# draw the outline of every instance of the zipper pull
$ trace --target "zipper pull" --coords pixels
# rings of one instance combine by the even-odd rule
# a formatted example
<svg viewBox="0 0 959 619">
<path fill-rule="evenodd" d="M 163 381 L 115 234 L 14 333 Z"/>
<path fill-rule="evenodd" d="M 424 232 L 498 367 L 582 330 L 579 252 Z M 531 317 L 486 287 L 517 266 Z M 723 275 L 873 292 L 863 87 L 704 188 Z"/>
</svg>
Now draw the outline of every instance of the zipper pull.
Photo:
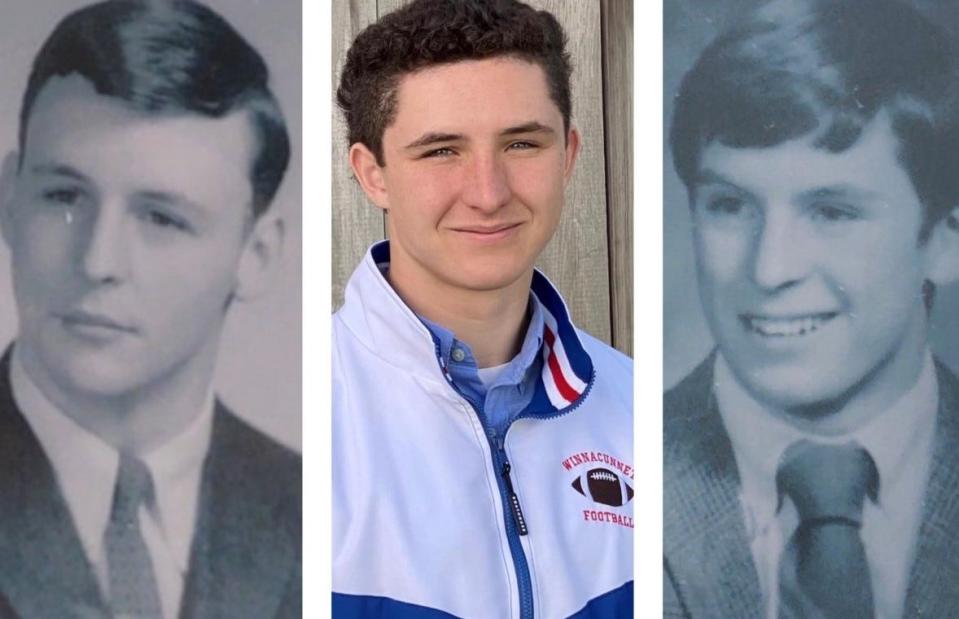
<svg viewBox="0 0 959 619">
<path fill-rule="evenodd" d="M 518 529 L 519 535 L 524 536 L 528 534 L 528 531 L 523 513 L 519 502 L 518 497 L 514 491 L 511 481 L 510 473 L 511 467 L 508 461 L 504 461 L 502 472 L 506 485 L 508 497 L 515 523 Z"/>
</svg>

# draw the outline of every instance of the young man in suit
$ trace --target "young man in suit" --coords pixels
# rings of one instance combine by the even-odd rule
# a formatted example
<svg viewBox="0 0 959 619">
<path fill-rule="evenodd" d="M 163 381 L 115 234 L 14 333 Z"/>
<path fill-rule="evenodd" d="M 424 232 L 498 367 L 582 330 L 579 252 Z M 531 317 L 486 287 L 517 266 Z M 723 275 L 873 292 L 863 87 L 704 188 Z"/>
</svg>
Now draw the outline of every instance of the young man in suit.
<svg viewBox="0 0 959 619">
<path fill-rule="evenodd" d="M 926 339 L 935 288 L 959 276 L 959 80 L 953 41 L 915 10 L 894 0 L 776 0 L 752 12 L 712 43 L 685 77 L 677 99 L 671 134 L 674 163 L 689 192 L 701 301 L 718 349 L 695 371 L 665 396 L 664 491 L 665 615 L 688 617 L 943 617 L 959 615 L 959 502 L 959 383 L 951 371 L 933 359 Z"/>
<path fill-rule="evenodd" d="M 109 0 L 78 10 L 61 21 L 35 58 L 22 104 L 18 150 L 6 157 L 0 182 L 0 228 L 10 252 L 20 332 L 0 363 L 0 592 L 19 618 L 300 617 L 300 457 L 240 421 L 213 395 L 211 386 L 221 330 L 230 304 L 256 294 L 268 280 L 282 245 L 282 220 L 267 209 L 283 177 L 291 153 L 283 117 L 268 85 L 268 71 L 260 55 L 221 17 L 193 0 Z"/>
<path fill-rule="evenodd" d="M 419 0 L 383 18 L 358 36 L 350 50 L 337 95 L 349 127 L 351 169 L 371 202 L 388 213 L 389 241 L 375 244 L 349 280 L 344 307 L 334 316 L 333 437 L 333 606 L 336 617 L 632 617 L 631 360 L 573 327 L 559 292 L 532 265 L 556 229 L 581 137 L 571 124 L 570 69 L 563 31 L 553 15 L 512 0 Z"/>
</svg>

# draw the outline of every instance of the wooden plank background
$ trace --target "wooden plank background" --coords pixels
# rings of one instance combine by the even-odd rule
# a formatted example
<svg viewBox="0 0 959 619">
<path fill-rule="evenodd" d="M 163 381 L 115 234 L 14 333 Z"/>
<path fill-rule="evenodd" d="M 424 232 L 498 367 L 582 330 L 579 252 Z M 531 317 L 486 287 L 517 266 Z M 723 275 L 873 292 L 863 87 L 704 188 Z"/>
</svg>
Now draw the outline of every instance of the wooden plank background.
<svg viewBox="0 0 959 619">
<path fill-rule="evenodd" d="M 630 0 L 527 0 L 530 5 L 551 11 L 566 29 L 573 66 L 573 122 L 583 135 L 583 146 L 574 175 L 566 191 L 566 201 L 559 229 L 537 264 L 560 289 L 568 303 L 575 323 L 596 337 L 632 355 L 632 228 L 631 143 L 632 9 Z M 371 243 L 385 236 L 384 216 L 366 200 L 348 167 L 345 123 L 337 107 L 333 111 L 333 168 L 332 189 L 333 245 L 332 254 L 333 308 L 339 308 L 347 279 Z M 333 93 L 351 40 L 367 25 L 381 16 L 405 4 L 408 0 L 345 0 L 333 2 Z"/>
</svg>

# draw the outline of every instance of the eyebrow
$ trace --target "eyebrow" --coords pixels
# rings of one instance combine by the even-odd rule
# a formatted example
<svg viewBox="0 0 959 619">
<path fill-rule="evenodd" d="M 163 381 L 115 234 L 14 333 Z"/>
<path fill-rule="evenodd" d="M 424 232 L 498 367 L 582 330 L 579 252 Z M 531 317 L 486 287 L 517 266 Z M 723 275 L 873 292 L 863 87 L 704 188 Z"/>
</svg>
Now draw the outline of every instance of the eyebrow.
<svg viewBox="0 0 959 619">
<path fill-rule="evenodd" d="M 466 135 L 459 133 L 428 132 L 406 145 L 404 149 L 411 149 L 420 148 L 439 143 L 445 143 L 467 140 Z M 510 136 L 519 134 L 536 133 L 544 133 L 555 134 L 556 132 L 553 128 L 537 121 L 530 121 L 525 123 L 509 127 L 500 131 L 499 136 Z"/>
<path fill-rule="evenodd" d="M 206 209 L 200 204 L 180 193 L 156 190 L 142 190 L 135 193 L 138 198 L 169 204 L 176 205 L 201 213 L 206 213 Z M 30 168 L 30 172 L 39 175 L 63 176 L 92 185 L 96 185 L 91 179 L 81 172 L 71 166 L 63 164 L 45 163 L 47 164 L 36 164 Z"/>
<path fill-rule="evenodd" d="M 741 189 L 737 184 L 732 182 L 722 175 L 708 168 L 699 171 L 695 179 L 695 185 L 708 184 L 722 184 Z"/>
<path fill-rule="evenodd" d="M 144 190 L 137 191 L 135 195 L 140 199 L 179 206 L 202 215 L 207 213 L 207 209 L 202 205 L 189 198 L 185 195 L 180 193 L 155 190 Z"/>
<path fill-rule="evenodd" d="M 814 189 L 803 193 L 804 197 L 811 198 L 825 198 L 841 196 L 847 196 L 862 199 L 868 199 L 876 197 L 876 192 L 846 184 L 837 184 Z"/>
<path fill-rule="evenodd" d="M 68 165 L 47 163 L 48 164 L 35 164 L 30 168 L 30 172 L 34 174 L 42 175 L 63 176 L 87 183 L 91 183 L 90 178 L 78 170 Z"/>
<path fill-rule="evenodd" d="M 818 187 L 802 192 L 801 196 L 805 199 L 840 197 L 850 197 L 860 199 L 871 199 L 876 197 L 876 192 L 853 185 L 840 183 Z M 696 178 L 696 185 L 708 185 L 713 184 L 724 185 L 743 193 L 752 195 L 749 190 L 738 185 L 717 172 L 708 168 L 701 171 Z"/>
</svg>

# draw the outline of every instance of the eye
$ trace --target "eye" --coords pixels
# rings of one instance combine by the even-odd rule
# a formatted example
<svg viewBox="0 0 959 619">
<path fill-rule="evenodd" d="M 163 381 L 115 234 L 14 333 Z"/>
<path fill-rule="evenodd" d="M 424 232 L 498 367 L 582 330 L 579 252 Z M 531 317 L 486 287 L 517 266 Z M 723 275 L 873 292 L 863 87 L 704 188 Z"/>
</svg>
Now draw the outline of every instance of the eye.
<svg viewBox="0 0 959 619">
<path fill-rule="evenodd" d="M 191 230 L 189 224 L 181 218 L 159 210 L 147 210 L 144 216 L 145 220 L 152 225 L 159 228 L 187 232 Z"/>
<path fill-rule="evenodd" d="M 814 221 L 818 221 L 830 223 L 839 222 L 858 220 L 860 216 L 859 210 L 852 206 L 846 204 L 831 202 L 816 202 L 811 207 L 811 216 Z"/>
<path fill-rule="evenodd" d="M 455 154 L 455 153 L 451 148 L 447 147 L 443 147 L 428 151 L 422 155 L 422 158 L 442 158 L 451 156 Z"/>
<path fill-rule="evenodd" d="M 79 203 L 84 196 L 84 192 L 80 188 L 66 187 L 57 187 L 41 190 L 41 197 L 44 202 L 55 205 L 73 206 Z"/>
<path fill-rule="evenodd" d="M 747 204 L 740 196 L 714 196 L 706 200 L 705 208 L 708 213 L 712 215 L 724 217 L 730 217 L 745 216 L 749 214 Z"/>
<path fill-rule="evenodd" d="M 534 149 L 538 147 L 538 145 L 534 143 L 526 141 L 518 141 L 510 144 L 508 148 L 511 150 L 527 150 Z"/>
</svg>

